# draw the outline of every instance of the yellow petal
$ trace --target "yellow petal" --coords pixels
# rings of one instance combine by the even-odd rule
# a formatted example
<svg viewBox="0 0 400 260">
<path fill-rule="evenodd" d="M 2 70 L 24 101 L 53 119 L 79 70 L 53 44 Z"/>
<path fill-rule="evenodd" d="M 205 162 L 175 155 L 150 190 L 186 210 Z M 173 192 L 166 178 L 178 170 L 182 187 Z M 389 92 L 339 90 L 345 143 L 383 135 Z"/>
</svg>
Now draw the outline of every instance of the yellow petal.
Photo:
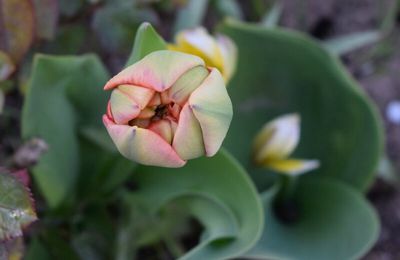
<svg viewBox="0 0 400 260">
<path fill-rule="evenodd" d="M 293 175 L 297 175 L 305 173 L 315 169 L 319 167 L 319 161 L 317 160 L 308 160 L 292 159 L 289 159 L 285 160 L 275 160 L 265 161 L 262 165 L 278 172 Z"/>
<path fill-rule="evenodd" d="M 217 68 L 222 74 L 223 70 L 223 57 L 220 49 L 215 39 L 202 27 L 198 27 L 198 28 L 187 30 L 182 31 L 176 35 L 175 39 L 176 45 L 169 45 L 168 47 L 169 49 L 192 54 L 201 57 L 205 62 L 208 66 Z"/>
<path fill-rule="evenodd" d="M 298 114 L 289 114 L 280 117 L 266 124 L 263 128 L 257 135 L 254 140 L 253 149 L 254 154 L 256 163 L 261 163 L 265 161 L 280 160 L 287 158 L 293 151 L 296 147 L 299 141 L 300 135 L 300 118 Z"/>
</svg>

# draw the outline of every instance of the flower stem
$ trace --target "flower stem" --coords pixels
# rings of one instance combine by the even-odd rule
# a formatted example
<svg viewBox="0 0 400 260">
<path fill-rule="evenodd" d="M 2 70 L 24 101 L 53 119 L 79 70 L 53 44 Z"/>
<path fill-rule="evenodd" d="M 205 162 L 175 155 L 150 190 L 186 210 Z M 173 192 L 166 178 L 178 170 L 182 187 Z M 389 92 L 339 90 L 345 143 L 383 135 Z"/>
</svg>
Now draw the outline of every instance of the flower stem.
<svg viewBox="0 0 400 260">
<path fill-rule="evenodd" d="M 291 224 L 297 221 L 300 216 L 298 206 L 294 198 L 297 186 L 298 178 L 297 176 L 289 175 L 280 175 L 280 182 L 281 186 L 275 201 L 275 212 L 277 216 L 280 220 L 286 224 Z"/>
</svg>

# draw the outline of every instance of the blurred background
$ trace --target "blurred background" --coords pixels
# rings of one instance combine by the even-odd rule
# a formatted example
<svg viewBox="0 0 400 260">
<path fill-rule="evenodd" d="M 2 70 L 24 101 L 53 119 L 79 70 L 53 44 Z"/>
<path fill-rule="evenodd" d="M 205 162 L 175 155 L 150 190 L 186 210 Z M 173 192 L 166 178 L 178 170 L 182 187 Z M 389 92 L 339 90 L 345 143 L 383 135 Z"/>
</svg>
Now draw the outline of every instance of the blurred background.
<svg viewBox="0 0 400 260">
<path fill-rule="evenodd" d="M 0 6 L 0 88 L 5 94 L 5 101 L 3 111 L 0 117 L 0 166 L 6 164 L 23 143 L 20 137 L 20 119 L 22 103 L 34 53 L 41 53 L 71 55 L 92 52 L 97 53 L 112 73 L 118 72 L 123 65 L 132 47 L 136 29 L 144 21 L 149 21 L 166 40 L 173 41 L 174 34 L 189 23 L 200 24 L 213 31 L 223 19 L 236 19 L 303 32 L 325 44 L 337 47 L 336 51 L 349 71 L 374 101 L 379 109 L 386 131 L 386 154 L 379 169 L 379 177 L 369 192 L 368 197 L 378 211 L 382 222 L 382 228 L 379 241 L 365 259 L 400 259 L 400 168 L 400 1 L 396 0 L 268 0 L 250 0 L 246 1 L 222 0 L 200 0 L 196 1 L 176 0 L 35 0 L 6 1 L 2 0 Z M 12 14 L 17 22 L 10 24 L 4 23 L 4 17 Z"/>
</svg>

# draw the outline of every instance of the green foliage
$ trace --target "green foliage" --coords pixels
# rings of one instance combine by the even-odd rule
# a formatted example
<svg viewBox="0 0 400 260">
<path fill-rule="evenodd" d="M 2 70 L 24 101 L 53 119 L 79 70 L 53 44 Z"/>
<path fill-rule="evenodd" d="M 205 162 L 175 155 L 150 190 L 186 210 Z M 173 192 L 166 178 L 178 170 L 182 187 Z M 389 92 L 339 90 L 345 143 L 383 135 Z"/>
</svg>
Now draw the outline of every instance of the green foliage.
<svg viewBox="0 0 400 260">
<path fill-rule="evenodd" d="M 113 3 L 107 4 L 96 11 L 93 20 L 93 28 L 99 37 L 101 43 L 106 50 L 116 53 L 123 51 L 129 50 L 130 45 L 133 40 L 136 30 L 141 22 L 148 21 L 153 23 L 157 22 L 157 18 L 152 10 L 148 9 L 139 9 L 134 6 L 132 2 L 126 1 L 117 4 Z"/>
<path fill-rule="evenodd" d="M 365 190 L 372 181 L 382 147 L 382 135 L 381 126 L 374 107 L 367 97 L 347 73 L 338 60 L 313 41 L 297 33 L 283 30 L 270 30 L 257 26 L 240 24 L 231 22 L 222 26 L 222 31 L 234 39 L 239 49 L 239 62 L 236 74 L 228 88 L 234 107 L 234 118 L 224 145 L 246 166 L 261 191 L 272 184 L 271 175 L 255 169 L 250 160 L 252 139 L 264 123 L 278 115 L 295 112 L 300 113 L 302 121 L 301 141 L 293 156 L 299 158 L 320 159 L 321 167 L 311 175 L 329 176 L 347 183 L 360 190 Z"/>
<path fill-rule="evenodd" d="M 379 231 L 379 220 L 373 208 L 360 194 L 350 187 L 339 182 L 330 179 L 308 178 L 301 181 L 294 196 L 299 206 L 299 219 L 293 224 L 284 224 L 276 217 L 273 204 L 277 189 L 271 189 L 262 194 L 265 216 L 265 229 L 262 237 L 255 247 L 245 254 L 245 257 L 261 259 L 295 259 L 300 260 L 315 259 L 324 260 L 347 259 L 359 259 L 371 247 L 378 237 Z"/>
<path fill-rule="evenodd" d="M 31 78 L 23 110 L 22 129 L 24 138 L 41 137 L 49 144 L 49 152 L 42 157 L 39 164 L 33 168 L 34 176 L 44 196 L 51 207 L 57 207 L 67 196 L 71 197 L 71 193 L 79 175 L 80 161 L 84 160 L 84 156 L 89 154 L 80 153 L 79 148 L 78 129 L 84 126 L 101 127 L 101 116 L 106 106 L 106 94 L 101 91 L 108 74 L 98 59 L 92 55 L 87 55 L 79 57 L 59 57 L 38 55 L 34 62 Z"/>
<path fill-rule="evenodd" d="M 350 52 L 357 49 L 376 42 L 382 38 L 382 34 L 378 31 L 367 31 L 365 32 L 360 32 L 335 38 L 324 42 L 323 44 L 328 50 L 334 54 L 338 55 L 342 55 Z"/>
<path fill-rule="evenodd" d="M 5 173 L 0 173 L 0 247 L 2 241 L 22 236 L 22 229 L 37 219 L 30 192 L 16 177 Z M 1 246 L 0 251 L 2 251 Z"/>
<path fill-rule="evenodd" d="M 178 169 L 170 169 L 140 166 L 137 170 L 135 176 L 139 189 L 137 194 L 141 196 L 154 214 L 166 205 L 172 203 L 180 205 L 200 221 L 205 228 L 199 244 L 180 259 L 225 259 L 237 256 L 248 250 L 258 239 L 263 226 L 261 203 L 254 186 L 240 165 L 226 152 L 222 151 L 212 158 L 202 158 L 189 161 L 186 166 Z"/>
<path fill-rule="evenodd" d="M 159 50 L 163 50 L 167 48 L 167 46 L 164 40 L 154 29 L 150 23 L 145 22 L 141 24 L 136 33 L 135 39 L 132 51 L 126 63 L 126 67 L 127 66 L 131 65 L 138 61 L 151 52 Z"/>
<path fill-rule="evenodd" d="M 184 29 L 195 28 L 193 27 L 200 26 L 204 17 L 208 4 L 209 0 L 188 0 L 185 6 L 178 11 L 177 16 L 173 30 L 175 34 L 176 33 Z"/>
</svg>

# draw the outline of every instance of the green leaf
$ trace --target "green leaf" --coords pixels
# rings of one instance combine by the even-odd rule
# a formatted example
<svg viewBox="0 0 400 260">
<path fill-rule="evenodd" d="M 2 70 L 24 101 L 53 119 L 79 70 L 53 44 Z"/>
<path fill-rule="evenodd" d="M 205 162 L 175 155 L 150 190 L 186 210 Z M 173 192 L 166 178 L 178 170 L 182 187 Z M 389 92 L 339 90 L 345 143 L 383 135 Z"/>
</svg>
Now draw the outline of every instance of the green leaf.
<svg viewBox="0 0 400 260">
<path fill-rule="evenodd" d="M 161 50 L 165 50 L 167 47 L 167 45 L 163 38 L 156 32 L 150 23 L 145 22 L 141 24 L 136 33 L 135 39 L 132 51 L 126 63 L 126 67 L 133 64 L 141 59 L 148 54 L 154 51 Z"/>
<path fill-rule="evenodd" d="M 34 260 L 38 259 L 45 260 L 50 260 L 52 259 L 45 247 L 42 243 L 38 238 L 35 238 L 30 241 L 29 246 L 24 257 L 24 259 L 29 260 Z"/>
<path fill-rule="evenodd" d="M 6 240 L 22 236 L 22 229 L 33 222 L 37 219 L 30 192 L 16 177 L 10 174 L 0 173 L 0 242 Z"/>
<path fill-rule="evenodd" d="M 129 51 L 130 46 L 135 34 L 135 32 L 141 22 L 148 21 L 154 23 L 157 21 L 157 17 L 154 11 L 150 9 L 138 9 L 129 1 L 116 4 L 107 4 L 97 10 L 94 16 L 92 26 L 98 36 L 103 47 L 110 52 L 120 52 Z"/>
<path fill-rule="evenodd" d="M 173 31 L 175 34 L 182 30 L 190 28 L 193 28 L 198 26 L 201 25 L 203 19 L 208 5 L 209 0 L 187 0 L 187 1 L 186 5 L 177 12 L 177 17 L 175 22 Z"/>
<path fill-rule="evenodd" d="M 236 19 L 241 20 L 243 19 L 243 14 L 240 6 L 236 0 L 214 0 L 213 3 L 220 14 L 227 17 L 231 17 Z"/>
<path fill-rule="evenodd" d="M 266 27 L 275 27 L 277 26 L 282 13 L 282 7 L 278 0 L 272 7 L 265 15 L 262 19 L 261 24 L 265 26 Z"/>
<path fill-rule="evenodd" d="M 349 35 L 342 36 L 332 39 L 326 40 L 323 44 L 329 51 L 336 55 L 342 55 L 350 52 L 357 49 L 374 43 L 378 41 L 382 38 L 382 34 L 378 31 L 369 31 L 363 32 L 353 33 Z"/>
<path fill-rule="evenodd" d="M 311 174 L 333 177 L 347 183 L 360 190 L 364 190 L 371 184 L 382 149 L 382 128 L 375 107 L 369 99 L 336 58 L 315 42 L 301 34 L 289 31 L 263 28 L 259 26 L 233 23 L 223 25 L 222 31 L 234 40 L 239 50 L 239 62 L 237 71 L 228 88 L 234 106 L 234 117 L 224 145 L 244 164 L 261 190 L 271 185 L 273 175 L 262 173 L 251 164 L 251 146 L 254 136 L 266 122 L 279 115 L 296 112 L 301 115 L 301 141 L 293 155 L 294 158 L 320 159 L 321 167 Z"/>
<path fill-rule="evenodd" d="M 263 226 L 261 205 L 255 188 L 240 165 L 226 152 L 222 151 L 212 158 L 202 158 L 189 161 L 185 167 L 177 169 L 171 169 L 140 166 L 134 174 L 139 188 L 138 194 L 145 199 L 152 212 L 156 213 L 167 204 L 175 203 L 184 207 L 202 223 L 205 229 L 199 244 L 180 259 L 228 259 L 239 255 L 248 250 L 258 239 Z"/>
<path fill-rule="evenodd" d="M 318 259 L 325 260 L 348 259 L 360 259 L 373 245 L 378 238 L 379 230 L 379 221 L 376 213 L 371 205 L 357 191 L 346 185 L 328 178 L 307 178 L 300 182 L 294 197 L 299 206 L 300 217 L 297 222 L 290 224 L 283 224 L 276 216 L 272 207 L 273 200 L 276 194 L 277 188 L 270 189 L 262 195 L 263 199 L 265 216 L 265 229 L 262 237 L 254 248 L 245 254 L 245 257 L 261 259 L 294 259 L 299 260 Z"/>
<path fill-rule="evenodd" d="M 105 110 L 107 99 L 107 94 L 101 90 L 108 77 L 108 73 L 96 56 L 86 55 L 78 57 L 68 56 L 53 56 L 39 55 L 35 58 L 28 90 L 23 109 L 22 130 L 23 138 L 38 137 L 44 139 L 49 146 L 49 152 L 44 155 L 37 166 L 33 170 L 34 177 L 41 191 L 51 207 L 57 207 L 67 197 L 73 197 L 71 193 L 75 184 L 79 173 L 81 160 L 84 161 L 85 154 L 80 152 L 77 134 L 80 128 L 89 127 L 102 127 L 101 117 Z"/>
</svg>

